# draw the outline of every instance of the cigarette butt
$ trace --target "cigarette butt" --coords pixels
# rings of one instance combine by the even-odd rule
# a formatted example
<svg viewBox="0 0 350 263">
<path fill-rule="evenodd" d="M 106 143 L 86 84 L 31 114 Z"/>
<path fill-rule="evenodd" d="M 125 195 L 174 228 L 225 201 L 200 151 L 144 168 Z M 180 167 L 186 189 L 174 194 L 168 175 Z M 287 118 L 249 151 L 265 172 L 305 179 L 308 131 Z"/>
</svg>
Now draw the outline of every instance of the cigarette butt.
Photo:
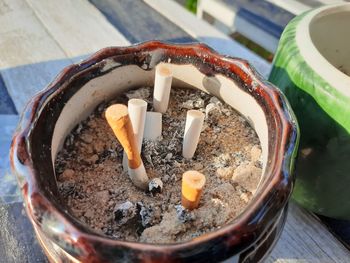
<svg viewBox="0 0 350 263">
<path fill-rule="evenodd" d="M 143 189 L 147 189 L 148 185 L 148 178 L 138 150 L 138 148 L 135 136 L 133 132 L 133 128 L 128 113 L 128 109 L 125 105 L 121 104 L 115 104 L 107 108 L 105 114 L 108 124 L 109 124 L 118 140 L 121 144 L 126 154 L 128 159 L 129 173 L 130 178 L 135 185 Z"/>
<path fill-rule="evenodd" d="M 182 206 L 190 210 L 196 209 L 199 205 L 200 200 L 202 193 L 203 188 L 205 184 L 206 180 L 204 175 L 196 171 L 188 171 L 183 174 L 182 179 Z"/>
<path fill-rule="evenodd" d="M 165 113 L 168 107 L 169 100 L 171 87 L 172 83 L 172 73 L 169 68 L 163 65 L 160 65 L 156 67 L 155 78 L 154 88 L 153 101 L 154 110 L 157 112 Z"/>
<path fill-rule="evenodd" d="M 141 152 L 144 130 L 146 116 L 147 106 L 147 102 L 141 99 L 130 99 L 128 102 L 128 112 L 131 122 L 133 128 L 133 132 L 135 136 L 138 148 L 138 152 L 141 153 Z M 124 171 L 127 171 L 128 167 L 128 161 L 126 153 L 124 151 L 123 158 L 123 167 Z"/>
<path fill-rule="evenodd" d="M 147 139 L 151 140 L 155 140 L 160 136 L 162 135 L 162 114 L 158 112 L 146 112 L 146 118 L 144 132 L 144 138 Z"/>
<path fill-rule="evenodd" d="M 129 115 L 132 125 L 134 134 L 136 138 L 139 153 L 141 152 L 143 136 L 144 134 L 144 129 L 146 116 L 147 106 L 147 102 L 141 99 L 130 99 L 128 102 L 128 111 Z"/>
<path fill-rule="evenodd" d="M 192 158 L 196 150 L 199 140 L 200 135 L 204 120 L 205 114 L 197 110 L 189 110 L 187 113 L 185 128 L 183 142 L 183 149 L 182 153 L 184 158 Z"/>
<path fill-rule="evenodd" d="M 127 155 L 129 162 L 129 167 L 133 169 L 138 168 L 141 163 L 141 159 L 137 149 L 137 146 L 131 122 L 128 114 L 128 110 L 126 106 L 121 104 L 116 104 L 107 108 L 105 115 L 108 122 L 114 133 L 124 149 Z"/>
<path fill-rule="evenodd" d="M 129 166 L 128 173 L 131 180 L 134 184 L 135 185 L 141 189 L 146 190 L 148 189 L 149 179 L 146 172 L 145 168 L 142 162 L 141 161 L 141 165 L 137 168 L 133 169 Z"/>
</svg>

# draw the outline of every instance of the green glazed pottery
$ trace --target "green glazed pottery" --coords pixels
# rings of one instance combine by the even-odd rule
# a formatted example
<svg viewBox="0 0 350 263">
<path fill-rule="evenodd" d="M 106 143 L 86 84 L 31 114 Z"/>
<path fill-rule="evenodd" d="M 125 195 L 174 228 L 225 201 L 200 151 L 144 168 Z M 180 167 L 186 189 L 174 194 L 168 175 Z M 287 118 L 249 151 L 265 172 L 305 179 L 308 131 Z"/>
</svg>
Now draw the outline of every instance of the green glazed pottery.
<svg viewBox="0 0 350 263">
<path fill-rule="evenodd" d="M 335 218 L 350 220 L 350 3 L 344 4 L 327 6 L 312 10 L 297 17 L 290 22 L 283 32 L 275 58 L 273 68 L 269 80 L 281 89 L 288 98 L 297 117 L 301 132 L 300 150 L 296 170 L 297 181 L 293 196 L 296 201 L 308 209 L 320 214 Z"/>
</svg>

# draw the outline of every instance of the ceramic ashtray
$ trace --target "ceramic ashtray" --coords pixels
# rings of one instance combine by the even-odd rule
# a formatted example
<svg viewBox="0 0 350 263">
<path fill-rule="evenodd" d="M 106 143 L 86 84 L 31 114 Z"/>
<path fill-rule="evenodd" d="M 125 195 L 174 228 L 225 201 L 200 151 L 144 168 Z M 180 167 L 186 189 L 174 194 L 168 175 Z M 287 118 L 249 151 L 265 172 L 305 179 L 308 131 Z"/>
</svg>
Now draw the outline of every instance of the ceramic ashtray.
<svg viewBox="0 0 350 263">
<path fill-rule="evenodd" d="M 231 262 L 258 262 L 263 260 L 272 249 L 282 230 L 294 181 L 293 171 L 298 142 L 298 125 L 289 104 L 277 88 L 261 78 L 246 61 L 220 55 L 203 44 L 178 45 L 152 41 L 128 47 L 112 47 L 101 50 L 83 62 L 65 68 L 51 84 L 28 103 L 14 138 L 11 150 L 11 164 L 23 193 L 27 212 L 46 255 L 53 262 L 219 262 L 227 260 Z M 261 149 L 261 158 L 248 157 L 249 166 L 260 173 L 255 189 L 251 189 L 245 184 L 252 174 L 251 169 L 246 173 L 234 171 L 232 176 L 229 164 L 245 154 L 236 150 L 246 144 L 247 148 Z M 224 217 L 221 211 L 236 211 L 229 198 L 232 191 L 232 199 L 247 204 L 227 221 L 209 229 L 202 228 L 209 219 L 200 213 L 211 202 L 218 204 L 218 217 Z M 182 229 L 177 232 L 166 232 L 166 218 Z M 233 122 L 243 134 L 229 134 Z M 93 203 L 88 211 L 89 194 L 99 203 Z M 235 137 L 242 137 L 241 145 L 234 145 Z M 228 159 L 224 161 L 219 149 L 224 149 Z M 233 198 L 236 189 L 243 189 L 241 195 Z M 217 168 L 210 160 L 221 159 Z M 102 222 L 107 217 L 101 211 L 110 211 L 110 218 Z M 158 208 L 161 215 L 151 217 Z M 124 234 L 139 225 L 129 236 Z M 245 137 L 250 138 L 257 146 L 252 145 Z M 239 182 L 238 178 L 244 175 L 248 177 Z M 98 220 L 93 221 L 93 215 L 102 217 Z M 162 233 L 174 233 L 172 238 Z M 106 182 L 110 182 L 111 188 L 107 190 Z M 234 163 L 240 170 L 243 164 Z M 154 200 L 152 207 L 148 200 Z"/>
</svg>

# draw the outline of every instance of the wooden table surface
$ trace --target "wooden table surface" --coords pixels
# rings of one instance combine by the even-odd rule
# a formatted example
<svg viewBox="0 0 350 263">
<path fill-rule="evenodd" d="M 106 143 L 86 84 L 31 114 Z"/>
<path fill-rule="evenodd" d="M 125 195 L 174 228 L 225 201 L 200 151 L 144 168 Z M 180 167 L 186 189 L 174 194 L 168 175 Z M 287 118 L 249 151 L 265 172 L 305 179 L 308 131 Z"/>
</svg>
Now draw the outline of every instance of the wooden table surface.
<svg viewBox="0 0 350 263">
<path fill-rule="evenodd" d="M 267 76 L 271 66 L 265 61 L 204 22 L 197 19 L 192 14 L 185 12 L 183 8 L 171 0 L 90 0 L 48 0 L 44 1 L 32 0 L 0 0 L 0 148 L 0 262 L 47 262 L 34 236 L 31 225 L 26 217 L 18 190 L 15 186 L 15 181 L 9 170 L 8 153 L 11 137 L 19 118 L 17 113 L 21 112 L 29 98 L 48 84 L 64 66 L 77 62 L 103 47 L 125 45 L 132 43 L 153 39 L 166 40 L 176 42 L 187 42 L 200 41 L 208 44 L 221 53 L 245 58 L 251 62 L 263 76 Z M 295 204 L 291 202 L 286 224 L 280 239 L 266 262 L 350 262 L 350 252 L 312 215 Z"/>
</svg>

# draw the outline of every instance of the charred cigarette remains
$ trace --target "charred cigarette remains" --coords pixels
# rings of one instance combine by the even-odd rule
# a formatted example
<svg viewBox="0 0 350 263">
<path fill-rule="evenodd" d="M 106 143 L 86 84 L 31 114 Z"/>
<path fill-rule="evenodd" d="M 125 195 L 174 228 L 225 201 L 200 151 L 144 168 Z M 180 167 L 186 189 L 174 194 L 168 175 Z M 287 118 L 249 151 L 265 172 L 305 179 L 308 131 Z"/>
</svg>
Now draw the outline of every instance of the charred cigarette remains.
<svg viewBox="0 0 350 263">
<path fill-rule="evenodd" d="M 169 100 L 172 82 L 172 73 L 169 68 L 164 65 L 159 65 L 156 67 L 155 76 L 154 88 L 153 99 L 153 105 L 154 109 L 156 112 L 165 113 L 168 107 Z"/>
<path fill-rule="evenodd" d="M 139 214 L 141 218 L 141 223 L 143 227 L 147 227 L 151 225 L 154 220 L 155 222 L 155 211 L 152 206 L 148 206 L 143 204 L 142 202 L 138 202 L 137 205 L 140 212 L 139 213 Z"/>
<path fill-rule="evenodd" d="M 130 178 L 136 186 L 142 189 L 147 189 L 148 185 L 148 179 L 138 148 L 135 136 L 133 130 L 130 118 L 129 119 L 128 109 L 125 105 L 121 104 L 116 104 L 107 108 L 105 115 L 108 123 L 112 129 L 115 135 L 126 153 L 128 160 L 129 171 L 128 171 Z"/>
<path fill-rule="evenodd" d="M 154 195 L 158 193 L 161 193 L 163 188 L 163 183 L 160 178 L 153 178 L 149 183 L 148 189 L 151 194 Z"/>
<path fill-rule="evenodd" d="M 184 223 L 195 220 L 195 215 L 190 211 L 185 208 L 181 205 L 177 205 L 175 206 L 177 218 L 181 223 Z"/>
<path fill-rule="evenodd" d="M 127 201 L 125 202 L 117 205 L 114 210 L 114 218 L 115 222 L 119 225 L 123 225 L 129 222 L 137 216 L 137 211 L 138 213 L 137 206 L 129 201 Z"/>
</svg>

